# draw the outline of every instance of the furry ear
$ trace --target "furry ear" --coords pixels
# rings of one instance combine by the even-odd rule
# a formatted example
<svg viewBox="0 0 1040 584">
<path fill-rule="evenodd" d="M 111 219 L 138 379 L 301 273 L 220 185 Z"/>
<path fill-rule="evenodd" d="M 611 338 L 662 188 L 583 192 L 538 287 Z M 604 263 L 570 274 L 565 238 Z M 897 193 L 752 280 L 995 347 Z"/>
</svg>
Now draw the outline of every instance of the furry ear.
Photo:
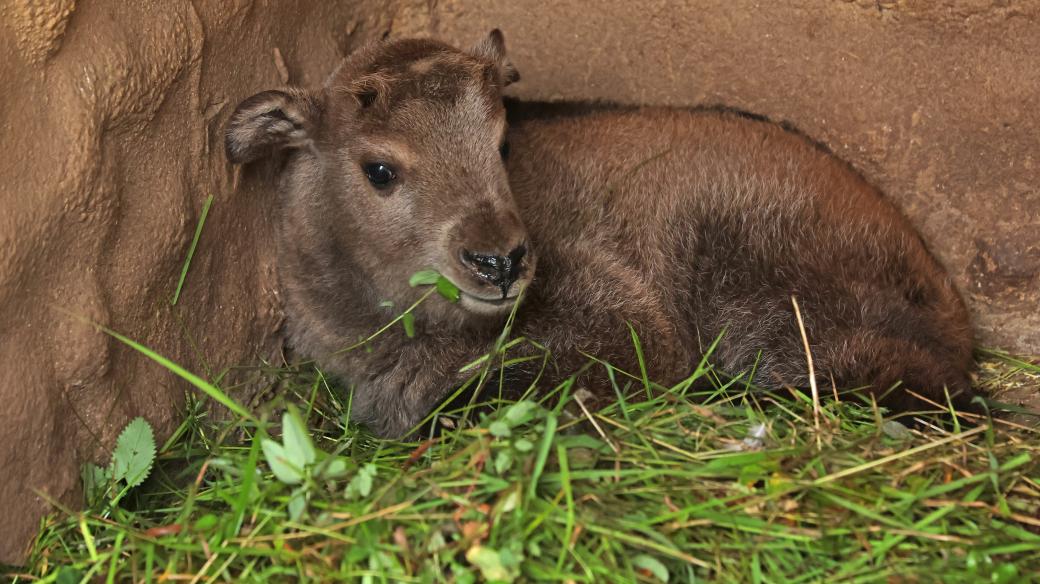
<svg viewBox="0 0 1040 584">
<path fill-rule="evenodd" d="M 494 29 L 484 39 L 471 49 L 470 53 L 479 58 L 490 62 L 497 67 L 502 84 L 506 86 L 519 80 L 520 75 L 516 68 L 507 56 L 503 33 L 498 29 Z"/>
<path fill-rule="evenodd" d="M 225 136 L 225 148 L 227 159 L 233 164 L 244 164 L 269 155 L 278 150 L 298 148 L 309 143 L 312 138 L 312 131 L 320 112 L 315 99 L 311 94 L 298 89 L 264 91 L 245 100 L 238 106 L 226 125 Z"/>
</svg>

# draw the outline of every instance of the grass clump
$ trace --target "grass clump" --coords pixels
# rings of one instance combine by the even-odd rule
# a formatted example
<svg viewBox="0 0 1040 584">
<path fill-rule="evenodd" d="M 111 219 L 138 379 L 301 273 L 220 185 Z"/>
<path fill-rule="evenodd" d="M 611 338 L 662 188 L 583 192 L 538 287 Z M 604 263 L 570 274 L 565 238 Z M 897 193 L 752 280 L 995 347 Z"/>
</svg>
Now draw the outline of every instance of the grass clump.
<svg viewBox="0 0 1040 584">
<path fill-rule="evenodd" d="M 804 394 L 776 395 L 721 378 L 704 362 L 687 380 L 668 388 L 595 362 L 613 381 L 619 400 L 600 410 L 590 410 L 574 380 L 520 401 L 492 400 L 438 413 L 430 432 L 411 442 L 380 441 L 348 422 L 350 398 L 312 367 L 264 369 L 282 390 L 258 412 L 248 412 L 215 383 L 181 375 L 237 413 L 232 420 L 211 420 L 201 402 L 191 398 L 185 422 L 159 450 L 147 482 L 134 489 L 116 481 L 84 511 L 63 510 L 44 520 L 27 567 L 11 572 L 15 581 L 254 582 L 269 581 L 457 582 L 496 581 L 653 582 L 865 582 L 869 581 L 1028 582 L 1040 569 L 1040 430 L 1027 424 L 980 419 L 964 426 L 939 417 L 943 408 L 896 419 L 852 394 L 820 406 Z M 994 355 L 990 359 L 1034 376 L 1036 366 Z M 504 361 L 512 340 L 482 362 Z"/>
</svg>

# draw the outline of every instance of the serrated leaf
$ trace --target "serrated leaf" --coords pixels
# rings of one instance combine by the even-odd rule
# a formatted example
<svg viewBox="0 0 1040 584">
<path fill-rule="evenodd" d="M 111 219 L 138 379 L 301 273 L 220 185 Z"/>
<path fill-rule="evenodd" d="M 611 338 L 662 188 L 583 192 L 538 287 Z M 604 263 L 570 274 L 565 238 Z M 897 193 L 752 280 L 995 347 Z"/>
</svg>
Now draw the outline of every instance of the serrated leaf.
<svg viewBox="0 0 1040 584">
<path fill-rule="evenodd" d="M 129 487 L 139 486 L 147 477 L 155 460 L 156 448 L 152 428 L 143 418 L 137 417 L 130 422 L 119 436 L 113 454 L 111 466 L 111 476 L 116 480 L 124 480 Z"/>
<path fill-rule="evenodd" d="M 302 470 L 291 464 L 282 445 L 270 439 L 262 439 L 261 446 L 266 460 L 276 478 L 281 482 L 291 485 L 300 484 L 302 477 Z"/>
<path fill-rule="evenodd" d="M 422 285 L 431 285 L 436 284 L 441 277 L 440 273 L 434 270 L 423 270 L 413 274 L 409 280 L 409 285 L 412 287 L 416 287 Z"/>
<path fill-rule="evenodd" d="M 302 470 L 316 460 L 316 452 L 305 424 L 297 409 L 290 404 L 282 418 L 282 425 L 284 452 L 288 462 Z"/>
<path fill-rule="evenodd" d="M 633 565 L 647 571 L 660 581 L 667 583 L 670 576 L 666 567 L 658 559 L 646 554 L 639 554 L 632 559 Z"/>
<path fill-rule="evenodd" d="M 460 295 L 459 288 L 453 283 L 441 275 L 436 282 L 436 289 L 441 296 L 453 303 L 458 302 Z"/>
</svg>

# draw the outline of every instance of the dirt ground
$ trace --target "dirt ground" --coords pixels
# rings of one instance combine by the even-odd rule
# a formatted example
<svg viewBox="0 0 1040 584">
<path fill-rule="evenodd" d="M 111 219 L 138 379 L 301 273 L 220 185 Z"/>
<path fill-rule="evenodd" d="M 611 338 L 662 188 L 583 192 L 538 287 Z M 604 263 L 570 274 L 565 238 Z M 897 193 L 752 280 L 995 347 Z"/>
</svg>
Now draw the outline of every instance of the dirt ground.
<svg viewBox="0 0 1040 584">
<path fill-rule="evenodd" d="M 0 541 L 0 561 L 18 561 L 48 504 L 36 492 L 76 504 L 80 463 L 107 451 L 119 429 L 133 416 L 144 415 L 165 435 L 180 416 L 185 387 L 173 377 L 68 313 L 106 324 L 207 375 L 269 355 L 277 349 L 280 315 L 269 238 L 272 198 L 250 181 L 241 181 L 223 159 L 220 129 L 236 102 L 258 91 L 290 83 L 315 85 L 354 47 L 382 36 L 433 35 L 467 46 L 498 26 L 524 79 L 511 89 L 517 97 L 692 105 L 721 103 L 790 122 L 846 159 L 900 203 L 953 274 L 973 309 L 981 343 L 1027 353 L 1040 353 L 1040 51 L 1040 0 L 801 0 L 779 3 L 746 0 L 544 1 L 520 0 L 380 0 L 367 3 L 233 0 L 155 0 L 85 3 L 68 0 L 0 0 L 0 360 L 5 370 L 0 379 L 0 510 L 8 520 Z M 169 304 L 203 203 L 211 193 L 216 198 L 177 307 Z"/>
</svg>

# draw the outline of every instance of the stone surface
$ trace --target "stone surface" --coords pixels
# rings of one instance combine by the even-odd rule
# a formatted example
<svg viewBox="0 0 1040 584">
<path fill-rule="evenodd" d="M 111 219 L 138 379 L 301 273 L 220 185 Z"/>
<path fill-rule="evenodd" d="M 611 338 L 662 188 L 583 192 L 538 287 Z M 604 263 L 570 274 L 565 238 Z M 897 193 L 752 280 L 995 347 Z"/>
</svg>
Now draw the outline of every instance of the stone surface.
<svg viewBox="0 0 1040 584">
<path fill-rule="evenodd" d="M 499 26 L 524 79 L 510 89 L 521 98 L 592 99 L 676 105 L 725 104 L 791 122 L 853 164 L 903 206 L 967 294 L 983 344 L 1028 352 L 1040 352 L 1040 113 L 1040 1 L 962 0 L 800 0 L 783 3 L 730 0 L 559 1 L 507 0 L 390 0 L 363 3 L 274 0 L 151 0 L 89 3 L 70 0 L 0 0 L 0 333 L 0 469 L 0 510 L 8 520 L 0 537 L 0 561 L 18 561 L 47 506 L 36 490 L 70 505 L 78 502 L 78 470 L 84 459 L 100 460 L 130 417 L 144 414 L 164 436 L 178 421 L 187 387 L 160 368 L 82 322 L 86 318 L 118 330 L 201 373 L 215 375 L 228 366 L 251 363 L 277 349 L 279 313 L 268 236 L 273 199 L 252 180 L 239 180 L 223 159 L 220 130 L 235 103 L 254 92 L 286 83 L 318 85 L 342 55 L 379 35 L 435 35 L 466 46 Z M 201 208 L 209 193 L 216 197 L 178 307 L 168 306 Z"/>
<path fill-rule="evenodd" d="M 286 74 L 293 83 L 318 84 L 353 45 L 389 28 L 385 17 L 364 18 L 353 3 L 154 0 L 79 3 L 68 0 L 0 0 L 0 253 L 0 465 L 0 511 L 7 517 L 0 535 L 0 562 L 18 562 L 43 513 L 51 509 L 36 491 L 72 506 L 79 503 L 79 468 L 84 459 L 103 460 L 119 431 L 133 416 L 144 415 L 164 437 L 180 422 L 186 386 L 161 368 L 83 322 L 87 319 L 113 328 L 204 374 L 216 375 L 228 366 L 255 363 L 276 349 L 279 314 L 267 232 L 273 199 L 249 185 L 234 189 L 235 176 L 223 156 L 221 125 L 238 101 L 262 89 L 281 85 Z M 178 306 L 169 305 L 203 204 L 210 193 L 215 199 Z"/>
</svg>

